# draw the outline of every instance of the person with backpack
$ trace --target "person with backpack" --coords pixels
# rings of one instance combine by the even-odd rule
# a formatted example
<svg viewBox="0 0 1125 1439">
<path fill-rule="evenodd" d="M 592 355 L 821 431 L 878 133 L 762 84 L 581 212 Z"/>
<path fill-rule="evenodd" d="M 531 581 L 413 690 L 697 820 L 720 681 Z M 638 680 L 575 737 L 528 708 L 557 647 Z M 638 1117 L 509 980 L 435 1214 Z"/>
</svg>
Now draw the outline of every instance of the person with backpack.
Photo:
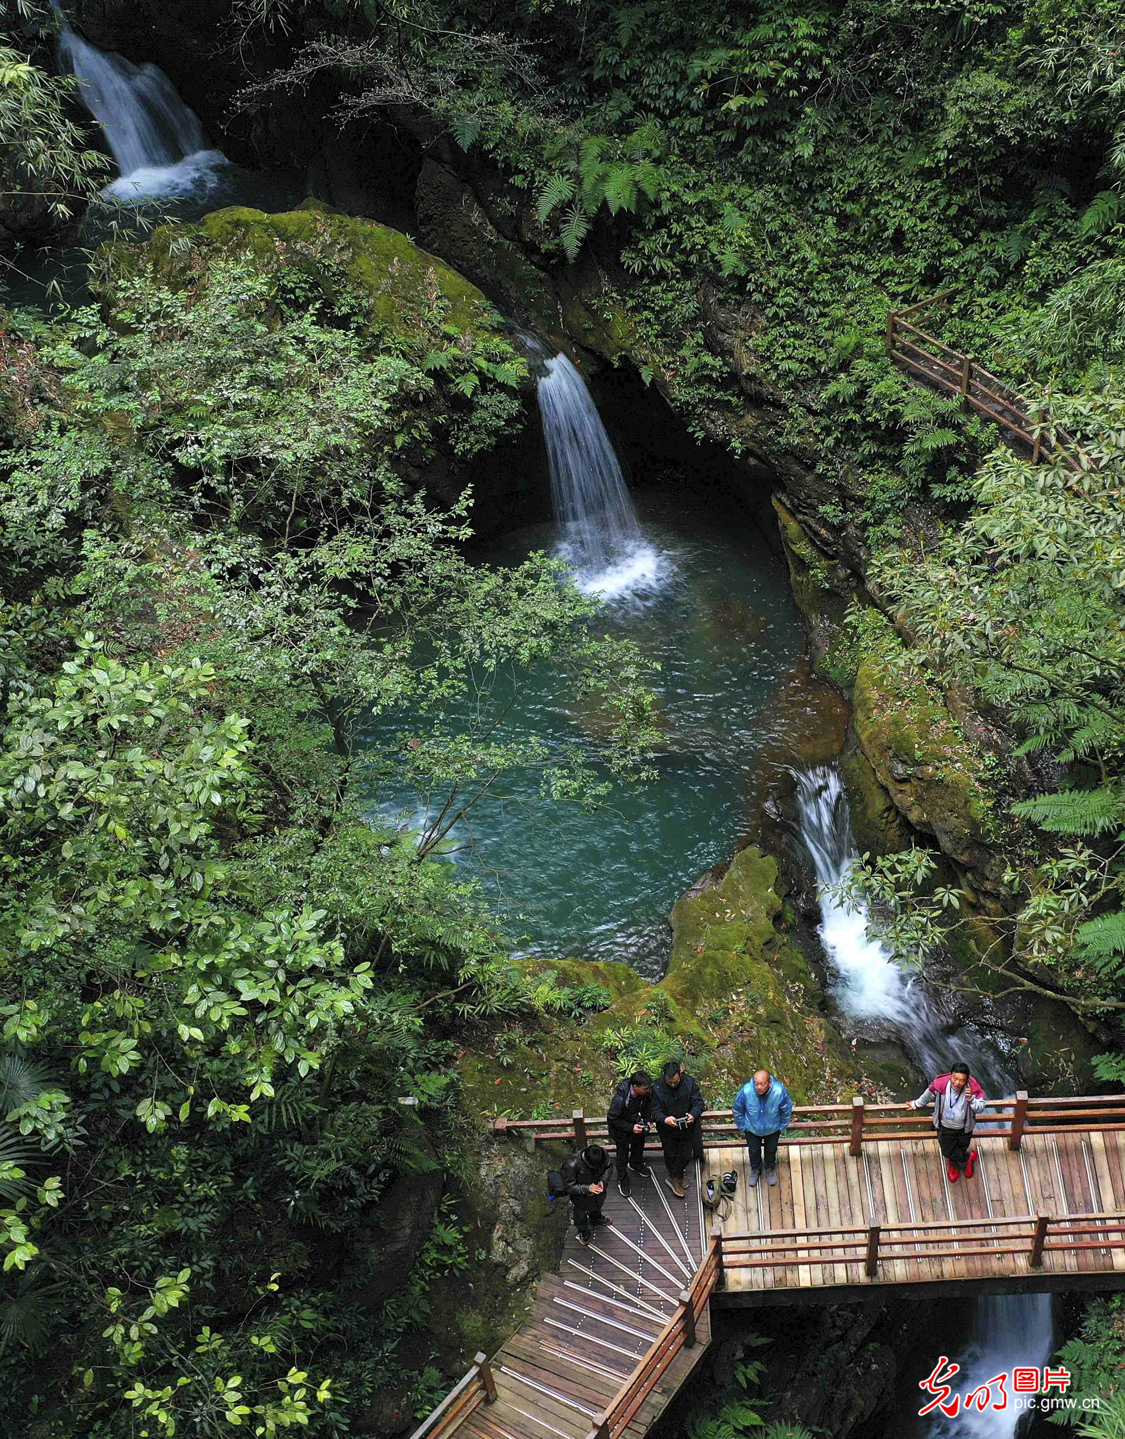
<svg viewBox="0 0 1125 1439">
<path fill-rule="evenodd" d="M 942 1155 L 947 1160 L 947 1176 L 951 1183 L 957 1181 L 962 1171 L 967 1180 L 972 1178 L 978 1152 L 970 1147 L 977 1115 L 985 1108 L 986 1100 L 982 1086 L 971 1076 L 967 1065 L 959 1062 L 952 1066 L 950 1072 L 936 1077 L 919 1097 L 910 1103 L 917 1110 L 933 1103 L 934 1109 L 932 1123 L 937 1134 Z"/>
<path fill-rule="evenodd" d="M 619 1193 L 626 1199 L 630 1198 L 631 1189 L 629 1171 L 643 1178 L 651 1177 L 644 1159 L 645 1138 L 650 1127 L 652 1108 L 652 1078 L 646 1071 L 638 1070 L 628 1079 L 623 1079 L 617 1086 L 607 1111 L 607 1124 L 610 1140 L 614 1143 L 616 1151 L 616 1170 Z"/>
<path fill-rule="evenodd" d="M 703 1159 L 702 1131 L 703 1097 L 696 1080 L 685 1072 L 679 1061 L 671 1060 L 664 1064 L 661 1078 L 652 1088 L 652 1114 L 661 1141 L 668 1174 L 666 1184 L 678 1198 L 687 1197 L 684 1184 L 687 1167 L 692 1158 Z"/>
<path fill-rule="evenodd" d="M 734 1122 L 747 1141 L 750 1166 L 748 1181 L 750 1188 L 758 1184 L 764 1160 L 767 1185 L 778 1185 L 777 1150 L 781 1133 L 788 1127 L 793 1111 L 793 1102 L 785 1085 L 765 1069 L 761 1069 L 738 1091 L 733 1104 Z"/>
<path fill-rule="evenodd" d="M 561 1171 L 562 1189 L 571 1202 L 579 1242 L 587 1246 L 592 1240 L 594 1227 L 611 1223 L 610 1219 L 602 1214 L 605 1197 L 605 1178 L 610 1166 L 609 1153 L 599 1145 L 587 1145 L 564 1164 Z"/>
</svg>

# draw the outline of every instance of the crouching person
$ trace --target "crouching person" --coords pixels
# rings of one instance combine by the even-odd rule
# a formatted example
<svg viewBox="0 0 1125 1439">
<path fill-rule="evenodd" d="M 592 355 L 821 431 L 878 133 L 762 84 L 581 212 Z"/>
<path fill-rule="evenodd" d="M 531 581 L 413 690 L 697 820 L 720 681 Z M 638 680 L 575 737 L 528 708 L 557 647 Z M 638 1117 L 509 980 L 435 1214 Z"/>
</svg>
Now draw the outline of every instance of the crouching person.
<svg viewBox="0 0 1125 1439">
<path fill-rule="evenodd" d="M 941 1152 L 947 1163 L 947 1174 L 950 1182 L 956 1182 L 962 1171 L 967 1179 L 971 1179 L 978 1152 L 970 1147 L 977 1115 L 985 1108 L 986 1100 L 982 1087 L 970 1074 L 967 1066 L 959 1063 L 952 1066 L 950 1073 L 937 1076 L 919 1097 L 911 1102 L 913 1108 L 920 1109 L 932 1104 L 934 1108 L 932 1122 L 938 1137 Z"/>
<path fill-rule="evenodd" d="M 576 1154 L 563 1166 L 562 1175 L 565 1193 L 571 1200 L 578 1239 L 584 1245 L 591 1243 L 593 1227 L 612 1222 L 601 1213 L 605 1199 L 605 1179 L 610 1167 L 609 1154 L 599 1145 L 589 1145 Z"/>
</svg>

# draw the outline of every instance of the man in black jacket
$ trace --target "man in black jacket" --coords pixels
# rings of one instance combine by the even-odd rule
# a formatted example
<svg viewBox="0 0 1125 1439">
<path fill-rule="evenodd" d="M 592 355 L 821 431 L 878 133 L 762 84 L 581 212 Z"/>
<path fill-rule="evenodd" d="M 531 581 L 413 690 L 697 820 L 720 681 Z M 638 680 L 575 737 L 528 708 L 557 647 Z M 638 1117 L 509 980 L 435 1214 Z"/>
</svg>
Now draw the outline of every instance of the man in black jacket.
<svg viewBox="0 0 1125 1439">
<path fill-rule="evenodd" d="M 703 1097 L 696 1081 L 685 1072 L 678 1061 L 670 1060 L 663 1066 L 662 1077 L 653 1087 L 652 1115 L 660 1136 L 668 1175 L 666 1183 L 679 1198 L 685 1197 L 684 1179 L 687 1167 L 692 1158 L 703 1159 L 701 1118 L 705 1107 Z"/>
<path fill-rule="evenodd" d="M 605 1178 L 610 1166 L 609 1154 L 599 1145 L 589 1145 L 565 1163 L 561 1172 L 566 1192 L 572 1203 L 578 1239 L 585 1246 L 592 1241 L 592 1227 L 612 1222 L 601 1213 L 605 1196 Z"/>
<path fill-rule="evenodd" d="M 624 1198 L 629 1198 L 631 1192 L 629 1170 L 644 1178 L 651 1174 L 644 1161 L 644 1147 L 652 1110 L 652 1079 L 646 1071 L 636 1071 L 631 1078 L 620 1081 L 610 1102 L 607 1114 L 609 1137 L 616 1147 L 616 1169 L 619 1192 Z"/>
</svg>

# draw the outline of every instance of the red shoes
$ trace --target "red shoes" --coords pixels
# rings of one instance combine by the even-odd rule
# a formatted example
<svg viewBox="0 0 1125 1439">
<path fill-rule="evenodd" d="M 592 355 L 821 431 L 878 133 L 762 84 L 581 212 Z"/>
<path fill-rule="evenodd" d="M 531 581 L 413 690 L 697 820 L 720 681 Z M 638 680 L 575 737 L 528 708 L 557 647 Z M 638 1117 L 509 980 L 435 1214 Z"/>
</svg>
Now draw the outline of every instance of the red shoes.
<svg viewBox="0 0 1125 1439">
<path fill-rule="evenodd" d="M 967 1180 L 973 1177 L 974 1166 L 978 1156 L 977 1150 L 972 1150 L 969 1154 L 967 1162 L 964 1167 L 964 1174 Z"/>
<path fill-rule="evenodd" d="M 960 1172 L 957 1166 L 951 1160 L 947 1164 L 947 1175 L 950 1183 L 957 1182 Z"/>
</svg>

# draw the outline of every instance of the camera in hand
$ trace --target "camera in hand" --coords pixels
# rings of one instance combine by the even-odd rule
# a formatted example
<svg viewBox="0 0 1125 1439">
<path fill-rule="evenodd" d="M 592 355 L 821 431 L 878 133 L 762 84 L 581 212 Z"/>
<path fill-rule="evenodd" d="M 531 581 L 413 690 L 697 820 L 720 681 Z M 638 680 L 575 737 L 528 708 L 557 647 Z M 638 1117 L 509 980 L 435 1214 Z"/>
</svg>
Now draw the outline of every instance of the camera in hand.
<svg viewBox="0 0 1125 1439">
<path fill-rule="evenodd" d="M 677 1128 L 681 1131 L 687 1130 L 691 1127 L 692 1121 L 691 1116 L 676 1117 L 676 1122 Z"/>
</svg>

